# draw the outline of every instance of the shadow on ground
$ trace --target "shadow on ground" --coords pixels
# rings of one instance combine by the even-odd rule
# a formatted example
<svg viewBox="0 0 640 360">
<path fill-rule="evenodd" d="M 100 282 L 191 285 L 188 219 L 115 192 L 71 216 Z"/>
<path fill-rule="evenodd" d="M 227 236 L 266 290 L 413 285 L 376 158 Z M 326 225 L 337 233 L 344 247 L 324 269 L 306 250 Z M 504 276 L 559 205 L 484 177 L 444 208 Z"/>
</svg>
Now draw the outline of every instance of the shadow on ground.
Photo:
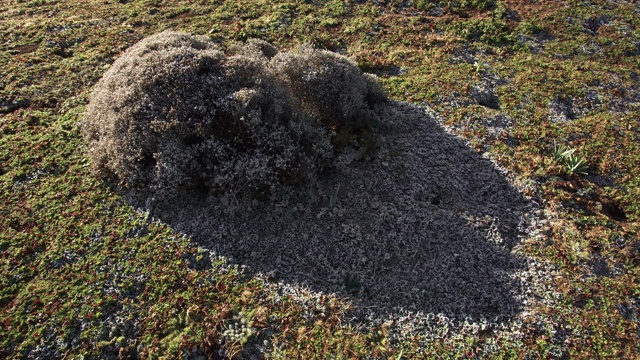
<svg viewBox="0 0 640 360">
<path fill-rule="evenodd" d="M 333 293 L 353 299 L 359 308 L 381 315 L 403 310 L 439 313 L 458 318 L 506 319 L 516 314 L 522 306 L 517 299 L 521 289 L 513 275 L 525 267 L 524 261 L 512 255 L 511 251 L 523 233 L 528 204 L 493 165 L 456 137 L 448 133 L 422 108 L 394 102 L 379 108 L 387 121 L 375 155 L 367 161 L 359 161 L 357 150 L 347 151 L 341 155 L 335 169 L 319 176 L 316 184 L 302 189 L 282 191 L 274 195 L 271 201 L 243 205 L 231 198 L 223 199 L 196 194 L 183 196 L 170 203 L 157 204 L 147 210 L 177 230 L 189 235 L 199 245 L 283 283 L 304 285 L 315 291 Z"/>
</svg>

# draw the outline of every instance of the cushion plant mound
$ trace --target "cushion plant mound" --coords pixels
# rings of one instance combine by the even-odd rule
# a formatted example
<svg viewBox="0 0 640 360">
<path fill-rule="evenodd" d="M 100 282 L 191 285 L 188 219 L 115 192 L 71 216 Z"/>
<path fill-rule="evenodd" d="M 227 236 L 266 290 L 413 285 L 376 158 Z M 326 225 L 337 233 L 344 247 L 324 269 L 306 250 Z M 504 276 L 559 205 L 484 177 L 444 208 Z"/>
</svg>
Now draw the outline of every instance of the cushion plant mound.
<svg viewBox="0 0 640 360">
<path fill-rule="evenodd" d="M 301 103 L 302 108 L 318 117 L 321 122 L 333 128 L 341 129 L 359 124 L 361 119 L 370 120 L 373 116 L 370 112 L 374 104 L 384 101 L 385 96 L 378 84 L 372 77 L 362 75 L 356 64 L 343 56 L 329 51 L 319 51 L 305 44 L 292 52 L 276 54 L 270 64 L 274 72 L 278 74 L 290 91 Z"/>
<path fill-rule="evenodd" d="M 334 155 L 332 136 L 336 129 L 365 129 L 370 132 L 375 121 L 374 104 L 386 99 L 374 77 L 360 73 L 355 64 L 341 55 L 305 47 L 286 53 L 261 40 L 250 40 L 243 44 L 233 44 L 226 52 L 206 37 L 166 31 L 145 39 L 128 49 L 105 74 L 93 91 L 81 126 L 89 142 L 89 150 L 97 174 L 105 179 L 119 183 L 124 188 L 141 192 L 158 199 L 168 199 L 183 191 L 200 191 L 205 193 L 255 196 L 269 194 L 275 186 L 305 183 L 312 179 L 321 164 L 329 164 Z"/>
</svg>

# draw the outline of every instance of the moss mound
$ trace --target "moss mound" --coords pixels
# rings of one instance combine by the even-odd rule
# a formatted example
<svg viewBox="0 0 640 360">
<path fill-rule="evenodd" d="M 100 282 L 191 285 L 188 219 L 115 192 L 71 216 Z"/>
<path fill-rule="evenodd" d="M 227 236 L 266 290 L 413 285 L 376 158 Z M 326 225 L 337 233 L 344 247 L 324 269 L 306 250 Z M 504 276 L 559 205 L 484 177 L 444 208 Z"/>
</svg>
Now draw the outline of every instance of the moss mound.
<svg viewBox="0 0 640 360">
<path fill-rule="evenodd" d="M 124 188 L 143 192 L 158 199 L 170 198 L 184 191 L 239 194 L 252 196 L 269 194 L 275 186 L 304 183 L 314 178 L 319 168 L 330 163 L 335 153 L 335 134 L 343 130 L 371 133 L 377 120 L 374 106 L 386 98 L 375 78 L 361 73 L 353 62 L 337 54 L 304 46 L 290 52 L 281 52 L 262 40 L 250 40 L 245 43 L 232 45 L 225 51 L 207 38 L 169 31 L 145 39 L 128 49 L 105 74 L 93 91 L 81 127 L 89 143 L 89 152 L 96 172 L 100 177 L 117 183 Z"/>
</svg>

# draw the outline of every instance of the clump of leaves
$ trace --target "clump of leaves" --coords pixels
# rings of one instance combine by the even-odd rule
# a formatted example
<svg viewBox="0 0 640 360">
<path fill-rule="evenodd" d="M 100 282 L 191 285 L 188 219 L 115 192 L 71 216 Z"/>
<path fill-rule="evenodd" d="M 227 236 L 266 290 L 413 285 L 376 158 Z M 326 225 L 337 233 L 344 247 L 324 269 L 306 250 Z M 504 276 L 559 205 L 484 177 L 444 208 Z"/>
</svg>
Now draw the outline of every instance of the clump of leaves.
<svg viewBox="0 0 640 360">
<path fill-rule="evenodd" d="M 243 345 L 247 343 L 251 337 L 255 335 L 257 331 L 252 325 L 252 314 L 241 312 L 238 315 L 226 321 L 220 340 L 221 345 L 224 345 L 228 358 L 232 358 L 240 352 Z"/>
<path fill-rule="evenodd" d="M 564 165 L 568 174 L 574 175 L 573 174 L 587 175 L 589 165 L 585 159 L 574 154 L 576 150 L 575 148 L 571 149 L 563 145 L 558 145 L 554 140 L 553 158 L 554 162 Z"/>
</svg>

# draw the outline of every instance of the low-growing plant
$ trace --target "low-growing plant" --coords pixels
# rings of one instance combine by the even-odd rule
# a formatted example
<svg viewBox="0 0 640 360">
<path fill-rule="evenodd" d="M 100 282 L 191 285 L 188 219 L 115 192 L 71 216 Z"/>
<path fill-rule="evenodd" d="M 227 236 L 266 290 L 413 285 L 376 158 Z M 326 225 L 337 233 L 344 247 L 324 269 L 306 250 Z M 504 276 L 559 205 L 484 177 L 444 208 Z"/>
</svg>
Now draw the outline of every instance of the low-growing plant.
<svg viewBox="0 0 640 360">
<path fill-rule="evenodd" d="M 139 42 L 124 53 L 95 86 L 81 126 L 89 143 L 89 151 L 96 171 L 102 178 L 116 182 L 124 188 L 142 193 L 143 198 L 160 200 L 174 197 L 182 192 L 221 193 L 254 197 L 268 195 L 277 185 L 293 185 L 308 182 L 319 167 L 331 162 L 335 147 L 331 135 L 346 128 L 355 133 L 372 133 L 376 119 L 375 104 L 387 98 L 375 78 L 361 73 L 353 62 L 338 54 L 303 46 L 292 52 L 281 52 L 266 42 L 254 39 L 242 44 L 231 45 L 226 52 L 206 37 L 166 31 Z"/>
<path fill-rule="evenodd" d="M 474 62 L 474 69 L 475 73 L 479 74 L 483 72 L 487 65 L 487 64 L 484 60 L 480 59 L 478 61 Z"/>
<path fill-rule="evenodd" d="M 485 19 L 474 19 L 456 24 L 453 29 L 455 34 L 468 41 L 485 43 L 491 45 L 497 45 L 510 44 L 514 42 L 515 38 L 506 21 L 501 18 L 489 18 Z"/>
<path fill-rule="evenodd" d="M 274 57 L 270 63 L 272 69 L 286 85 L 293 97 L 298 100 L 298 105 L 305 111 L 320 121 L 324 127 L 339 132 L 344 129 L 348 129 L 352 132 L 358 132 L 364 130 L 371 130 L 376 116 L 374 109 L 374 104 L 385 101 L 386 96 L 374 76 L 367 74 L 362 75 L 356 63 L 338 54 L 323 50 L 317 50 L 308 45 L 304 45 L 291 52 L 280 53 Z"/>
<path fill-rule="evenodd" d="M 543 31 L 543 27 L 540 26 L 535 23 L 526 21 L 522 21 L 516 30 L 521 33 L 527 35 L 533 35 L 541 33 Z"/>
<path fill-rule="evenodd" d="M 565 160 L 565 164 L 567 168 L 569 174 L 573 174 L 588 175 L 587 170 L 588 172 L 589 166 L 585 159 L 581 157 L 570 155 Z"/>
<path fill-rule="evenodd" d="M 564 165 L 568 174 L 572 175 L 574 174 L 587 175 L 589 165 L 585 159 L 574 154 L 576 150 L 575 148 L 571 149 L 563 145 L 558 145 L 554 140 L 553 147 L 553 161 L 560 164 Z"/>
<path fill-rule="evenodd" d="M 570 149 L 563 145 L 562 144 L 558 145 L 556 141 L 554 139 L 553 146 L 554 146 L 553 153 L 553 157 L 554 161 L 558 162 L 567 157 L 572 155 L 576 150 L 577 149 Z"/>
<path fill-rule="evenodd" d="M 250 338 L 256 334 L 256 329 L 250 324 L 252 323 L 250 314 L 246 314 L 241 311 L 238 315 L 226 321 L 220 342 L 224 344 L 228 354 L 229 358 L 233 358 L 233 355 L 238 353 L 242 349 L 242 345 L 248 342 Z"/>
</svg>

